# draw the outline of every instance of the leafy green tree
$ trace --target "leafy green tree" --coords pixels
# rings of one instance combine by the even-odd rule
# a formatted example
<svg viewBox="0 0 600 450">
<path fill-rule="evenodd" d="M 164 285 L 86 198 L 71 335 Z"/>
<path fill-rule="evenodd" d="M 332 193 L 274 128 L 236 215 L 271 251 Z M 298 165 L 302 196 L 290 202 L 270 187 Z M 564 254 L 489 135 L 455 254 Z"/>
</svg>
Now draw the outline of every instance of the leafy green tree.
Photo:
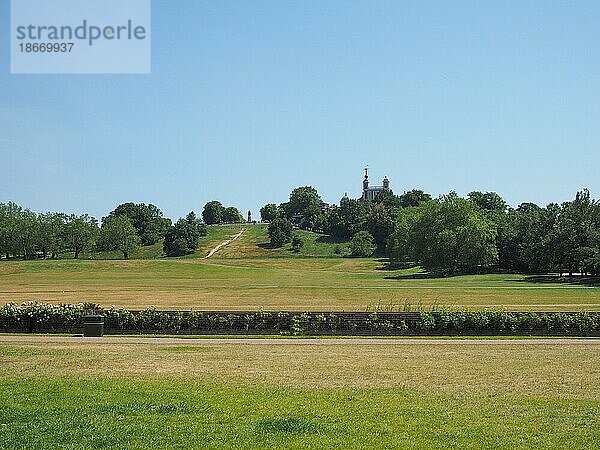
<svg viewBox="0 0 600 450">
<path fill-rule="evenodd" d="M 307 230 L 311 230 L 316 231 L 318 226 L 323 223 L 322 218 L 323 215 L 320 207 L 312 206 L 306 209 L 303 214 L 299 224 L 300 228 Z"/>
<path fill-rule="evenodd" d="M 583 274 L 589 274 L 593 276 L 596 276 L 600 273 L 599 268 L 600 270 L 600 249 L 593 247 L 579 247 L 576 251 L 575 257 L 578 265 L 578 270 Z"/>
<path fill-rule="evenodd" d="M 279 214 L 280 212 L 279 217 L 288 217 L 289 203 L 290 202 L 283 202 L 278 205 Z"/>
<path fill-rule="evenodd" d="M 27 209 L 21 211 L 16 217 L 13 230 L 14 249 L 15 249 L 13 253 L 22 255 L 24 259 L 29 259 L 34 257 L 36 251 L 36 247 L 39 240 L 39 229 L 37 219 L 37 214 Z"/>
<path fill-rule="evenodd" d="M 8 232 L 8 218 L 5 211 L 6 205 L 0 202 L 0 257 L 4 254 L 8 260 L 9 255 L 8 252 L 8 238 L 7 240 Z"/>
<path fill-rule="evenodd" d="M 393 193 L 392 189 L 387 189 L 381 191 L 377 193 L 373 202 L 376 203 L 383 204 L 386 210 L 391 212 L 398 209 L 402 207 L 401 198 Z"/>
<path fill-rule="evenodd" d="M 278 207 L 274 203 L 270 203 L 263 206 L 260 210 L 261 220 L 265 222 L 269 222 L 279 217 L 280 217 L 281 213 Z"/>
<path fill-rule="evenodd" d="M 201 219 L 197 217 L 195 213 L 192 210 L 186 217 L 185 219 L 188 223 L 196 228 L 200 236 L 204 236 L 208 233 L 207 232 L 206 224 L 203 223 Z"/>
<path fill-rule="evenodd" d="M 600 275 L 600 250 L 597 248 L 583 248 L 580 250 L 581 254 L 581 271 L 596 277 Z"/>
<path fill-rule="evenodd" d="M 323 204 L 322 200 L 316 189 L 310 186 L 304 186 L 293 189 L 290 195 L 289 201 L 286 208 L 286 213 L 291 216 L 298 213 L 302 214 L 311 209 L 320 209 Z"/>
<path fill-rule="evenodd" d="M 224 208 L 222 214 L 222 218 L 223 222 L 228 223 L 237 223 L 245 221 L 243 217 L 237 208 L 233 207 L 226 207 L 228 208 Z"/>
<path fill-rule="evenodd" d="M 222 204 L 218 201 L 210 201 L 205 204 L 202 213 L 202 217 L 205 223 L 209 225 L 222 223 L 223 219 L 223 212 L 224 208 Z"/>
<path fill-rule="evenodd" d="M 310 186 L 306 186 L 296 188 L 291 192 L 289 202 L 283 205 L 284 210 L 288 219 L 292 219 L 295 216 L 301 216 L 300 227 L 304 229 L 314 229 L 315 225 L 318 220 L 323 204 L 323 202 L 316 189 Z"/>
<path fill-rule="evenodd" d="M 371 207 L 371 203 L 361 200 L 350 199 L 344 202 L 338 207 L 333 209 L 328 216 L 328 224 L 327 229 L 328 233 L 335 237 L 342 238 L 350 238 L 359 231 L 365 230 L 367 221 L 369 217 Z"/>
<path fill-rule="evenodd" d="M 125 215 L 107 217 L 103 222 L 100 234 L 100 241 L 103 243 L 102 247 L 107 250 L 117 250 L 122 252 L 125 260 L 129 259 L 130 254 L 138 248 L 140 243 L 140 238 L 137 233 L 136 229 L 129 218 Z"/>
<path fill-rule="evenodd" d="M 268 227 L 268 233 L 270 238 L 271 246 L 277 248 L 282 246 L 286 243 L 292 240 L 292 236 L 293 228 L 292 223 L 288 219 L 282 218 L 277 218 L 271 222 Z"/>
<path fill-rule="evenodd" d="M 164 218 L 161 210 L 153 204 L 148 204 L 141 203 L 137 204 L 129 202 L 117 206 L 113 211 L 109 213 L 108 217 L 113 217 L 121 215 L 127 216 L 135 228 L 141 240 L 141 244 L 145 246 L 155 244 L 163 238 L 171 223 L 170 219 Z"/>
<path fill-rule="evenodd" d="M 522 256 L 522 247 L 517 234 L 517 220 L 518 218 L 516 210 L 510 208 L 501 222 L 496 224 L 497 228 L 497 235 L 496 239 L 498 254 L 498 266 L 503 269 L 514 270 L 518 267 L 525 271 Z"/>
<path fill-rule="evenodd" d="M 366 222 L 366 228 L 374 238 L 377 246 L 382 249 L 385 247 L 389 238 L 394 231 L 395 226 L 394 221 L 390 212 L 383 203 L 376 203 L 372 205 L 371 210 Z"/>
<path fill-rule="evenodd" d="M 100 232 L 97 221 L 96 219 L 85 214 L 80 216 L 72 215 L 67 218 L 63 233 L 64 246 L 74 252 L 74 259 L 78 259 L 81 253 L 82 252 L 91 249 L 99 236 Z"/>
<path fill-rule="evenodd" d="M 421 190 L 416 189 L 412 189 L 399 196 L 400 202 L 401 207 L 419 206 L 421 204 L 427 202 L 431 200 L 431 196 Z"/>
<path fill-rule="evenodd" d="M 505 221 L 498 226 L 498 240 L 499 266 L 505 269 L 539 273 L 550 271 L 552 267 L 552 257 L 551 244 L 549 235 L 554 226 L 558 212 L 558 205 L 549 205 L 544 209 L 532 203 L 522 203 L 517 209 L 508 211 Z"/>
<path fill-rule="evenodd" d="M 599 205 L 591 199 L 589 191 L 586 189 L 577 193 L 573 201 L 563 203 L 559 209 L 553 228 L 549 235 L 549 240 L 551 244 L 553 268 L 561 273 L 568 272 L 570 276 L 575 272 L 581 272 L 585 261 L 592 257 L 595 248 L 599 247 L 599 238 L 600 223 L 597 212 Z"/>
<path fill-rule="evenodd" d="M 0 204 L 0 250 L 7 258 L 11 255 L 15 257 L 21 256 L 25 259 L 34 258 L 39 250 L 42 251 L 50 245 L 41 232 L 45 231 L 46 219 L 44 215 L 39 216 L 30 210 L 21 208 L 18 204 L 10 202 L 6 204 Z"/>
<path fill-rule="evenodd" d="M 38 236 L 38 242 L 37 247 L 42 253 L 45 259 L 49 253 L 52 258 L 57 258 L 64 247 L 63 237 L 65 229 L 67 216 L 61 213 L 48 213 L 46 214 L 40 214 L 37 216 Z"/>
<path fill-rule="evenodd" d="M 23 211 L 20 206 L 12 202 L 5 203 L 0 203 L 0 253 L 2 253 L 6 256 L 7 260 L 11 254 L 15 256 L 19 254 L 18 241 L 18 235 L 19 231 L 18 226 L 18 220 Z"/>
<path fill-rule="evenodd" d="M 322 233 L 326 233 L 329 228 L 329 211 L 321 211 L 314 219 L 310 229 L 315 232 Z"/>
<path fill-rule="evenodd" d="M 577 225 L 573 219 L 566 214 L 561 214 L 558 218 L 549 236 L 553 267 L 561 273 L 568 272 L 570 276 L 576 271 L 579 265 L 577 259 L 578 247 Z"/>
<path fill-rule="evenodd" d="M 487 192 L 485 193 L 477 191 L 473 191 L 468 194 L 468 199 L 474 203 L 482 210 L 488 212 L 505 213 L 507 209 L 507 204 L 501 196 L 494 192 Z"/>
<path fill-rule="evenodd" d="M 163 244 L 164 253 L 168 256 L 181 256 L 193 253 L 197 248 L 200 235 L 197 225 L 185 219 L 179 219 L 174 225 L 170 227 L 166 234 Z"/>
<path fill-rule="evenodd" d="M 497 231 L 496 242 L 499 258 L 498 267 L 506 268 L 518 260 L 518 253 L 514 233 L 514 224 L 507 204 L 501 196 L 494 192 L 488 192 L 472 191 L 467 196 L 468 200 L 475 204 L 483 213 L 486 217 L 492 221 Z"/>
<path fill-rule="evenodd" d="M 471 202 L 458 197 L 455 193 L 450 193 L 436 201 L 428 202 L 422 205 L 422 212 L 414 224 L 411 231 L 411 246 L 417 260 L 425 269 L 436 273 L 449 274 L 460 272 L 470 272 L 493 265 L 497 260 L 497 250 L 495 244 L 496 230 L 492 221 L 485 217 L 479 209 Z"/>
<path fill-rule="evenodd" d="M 350 245 L 351 252 L 352 256 L 359 257 L 367 257 L 372 255 L 375 249 L 375 241 L 372 235 L 367 231 L 358 231 L 352 238 Z"/>
<path fill-rule="evenodd" d="M 394 230 L 388 239 L 386 247 L 386 252 L 388 256 L 393 263 L 397 263 L 414 261 L 414 253 L 412 245 L 412 234 L 415 224 L 418 220 L 424 209 L 423 207 L 408 207 L 400 210 L 397 217 Z"/>
</svg>

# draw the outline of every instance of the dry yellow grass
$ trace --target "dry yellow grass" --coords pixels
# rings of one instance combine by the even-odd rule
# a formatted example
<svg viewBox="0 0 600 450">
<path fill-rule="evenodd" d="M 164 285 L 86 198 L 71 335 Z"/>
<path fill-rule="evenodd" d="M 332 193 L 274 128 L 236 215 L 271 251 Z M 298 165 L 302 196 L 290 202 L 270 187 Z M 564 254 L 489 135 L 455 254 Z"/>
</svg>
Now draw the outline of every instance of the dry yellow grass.
<svg viewBox="0 0 600 450">
<path fill-rule="evenodd" d="M 467 276 L 442 279 L 397 279 L 401 272 L 375 269 L 382 263 L 374 259 L 317 258 L 297 259 L 274 258 L 268 259 L 150 260 L 124 261 L 50 261 L 4 262 L 0 264 L 0 303 L 30 301 L 61 303 L 95 302 L 105 306 L 115 305 L 135 309 L 151 306 L 164 309 L 257 310 L 261 307 L 270 310 L 362 310 L 375 305 L 430 305 L 505 308 L 516 310 L 600 310 L 600 288 L 553 284 L 526 283 L 525 277 L 518 275 L 493 275 Z"/>
<path fill-rule="evenodd" d="M 244 385 L 303 387 L 400 387 L 436 393 L 476 396 L 516 396 L 574 398 L 600 400 L 600 352 L 595 344 L 571 344 L 566 339 L 564 343 L 547 345 L 528 343 L 488 344 L 484 342 L 464 344 L 459 341 L 449 344 L 395 345 L 391 343 L 361 344 L 310 345 L 298 343 L 259 345 L 234 343 L 172 344 L 11 343 L 0 342 L 0 378 L 29 377 L 73 377 L 177 379 Z"/>
</svg>

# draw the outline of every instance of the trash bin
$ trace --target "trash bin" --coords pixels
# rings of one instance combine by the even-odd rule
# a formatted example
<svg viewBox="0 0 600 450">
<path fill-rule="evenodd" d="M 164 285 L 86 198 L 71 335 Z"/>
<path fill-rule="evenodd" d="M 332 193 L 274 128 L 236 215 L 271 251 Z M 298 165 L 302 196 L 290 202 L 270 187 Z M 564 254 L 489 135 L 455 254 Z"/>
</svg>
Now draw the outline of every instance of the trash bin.
<svg viewBox="0 0 600 450">
<path fill-rule="evenodd" d="M 98 315 L 86 315 L 83 319 L 83 337 L 102 337 L 104 330 L 104 316 Z"/>
</svg>

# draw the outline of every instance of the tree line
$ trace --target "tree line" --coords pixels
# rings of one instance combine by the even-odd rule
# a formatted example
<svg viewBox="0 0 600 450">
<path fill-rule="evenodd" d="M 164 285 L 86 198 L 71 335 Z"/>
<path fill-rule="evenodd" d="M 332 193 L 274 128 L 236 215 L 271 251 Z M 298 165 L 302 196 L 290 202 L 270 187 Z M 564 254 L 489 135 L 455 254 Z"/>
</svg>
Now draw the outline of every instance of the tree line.
<svg viewBox="0 0 600 450">
<path fill-rule="evenodd" d="M 463 199 L 453 192 L 435 199 L 421 190 L 412 190 L 396 196 L 390 189 L 379 192 L 374 201 L 346 199 L 337 206 L 326 205 L 313 187 L 306 186 L 293 189 L 288 201 L 279 205 L 266 203 L 260 210 L 262 220 L 270 222 L 269 233 L 273 246 L 280 246 L 292 240 L 291 225 L 341 238 L 351 239 L 352 253 L 356 256 L 368 256 L 374 253 L 388 257 L 393 265 L 418 264 L 429 272 L 445 275 L 495 270 L 541 273 L 555 272 L 572 274 L 578 273 L 596 276 L 600 274 L 600 202 L 591 198 L 588 189 L 578 192 L 573 200 L 561 204 L 551 203 L 544 208 L 532 203 L 523 203 L 512 209 L 498 193 L 473 191 Z"/>
<path fill-rule="evenodd" d="M 72 253 L 76 260 L 85 252 L 108 251 L 120 251 L 126 260 L 141 246 L 155 245 L 162 240 L 164 253 L 168 256 L 180 256 L 194 252 L 198 246 L 198 239 L 207 233 L 206 224 L 243 221 L 243 217 L 235 207 L 224 208 L 218 201 L 212 201 L 205 204 L 201 219 L 193 212 L 173 223 L 171 219 L 163 217 L 162 211 L 153 204 L 127 202 L 119 205 L 99 222 L 96 218 L 86 215 L 77 215 L 58 212 L 46 213 L 37 213 L 11 202 L 0 204 L 0 255 L 6 258 L 58 258 L 61 254 Z"/>
<path fill-rule="evenodd" d="M 293 232 L 294 227 L 324 233 L 334 237 L 351 240 L 351 251 L 354 256 L 369 256 L 375 253 L 389 258 L 393 265 L 419 265 L 429 272 L 444 275 L 494 270 L 500 270 L 534 273 L 600 274 L 600 201 L 592 199 L 588 190 L 578 192 L 573 200 L 560 204 L 552 203 L 544 207 L 525 202 L 513 209 L 497 193 L 473 191 L 463 199 L 453 192 L 434 199 L 422 190 L 412 190 L 396 196 L 391 190 L 380 191 L 373 201 L 358 199 L 345 199 L 338 205 L 326 205 L 314 187 L 304 186 L 292 190 L 288 201 L 281 204 L 266 204 L 260 209 L 261 220 L 269 222 L 268 230 L 272 246 L 278 247 L 292 241 L 294 250 L 299 251 L 303 243 Z M 99 221 L 91 216 L 60 213 L 37 213 L 13 203 L 0 203 L 0 254 L 7 258 L 57 258 L 68 251 L 77 259 L 82 253 L 96 251 L 120 251 L 125 259 L 141 246 L 155 245 L 162 240 L 164 255 L 179 256 L 195 252 L 200 237 L 207 233 L 206 224 L 244 221 L 237 207 L 224 207 L 218 200 L 205 203 L 200 218 L 193 212 L 173 223 L 153 204 L 122 203 Z"/>
</svg>

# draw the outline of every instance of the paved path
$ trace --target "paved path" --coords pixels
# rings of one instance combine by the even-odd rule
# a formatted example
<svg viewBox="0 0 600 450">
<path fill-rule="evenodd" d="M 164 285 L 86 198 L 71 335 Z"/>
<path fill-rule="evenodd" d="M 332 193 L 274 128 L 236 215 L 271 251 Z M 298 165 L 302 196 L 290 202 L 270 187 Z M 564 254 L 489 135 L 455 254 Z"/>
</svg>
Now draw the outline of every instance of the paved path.
<svg viewBox="0 0 600 450">
<path fill-rule="evenodd" d="M 201 259 L 205 259 L 209 258 L 220 249 L 225 246 L 229 244 L 239 238 L 244 231 L 244 229 L 242 229 L 239 233 L 231 237 L 232 238 L 222 242 L 210 251 L 208 255 Z"/>
<path fill-rule="evenodd" d="M 370 338 L 276 338 L 184 338 L 168 337 L 114 337 L 92 338 L 39 335 L 0 335 L 0 342 L 61 343 L 108 344 L 167 344 L 190 345 L 237 344 L 254 345 L 426 345 L 512 345 L 600 345 L 600 338 L 542 338 L 520 339 L 504 339 L 500 338 L 488 339 L 449 339 L 437 338 L 433 339 L 413 338 L 398 338 L 392 339 Z"/>
</svg>

